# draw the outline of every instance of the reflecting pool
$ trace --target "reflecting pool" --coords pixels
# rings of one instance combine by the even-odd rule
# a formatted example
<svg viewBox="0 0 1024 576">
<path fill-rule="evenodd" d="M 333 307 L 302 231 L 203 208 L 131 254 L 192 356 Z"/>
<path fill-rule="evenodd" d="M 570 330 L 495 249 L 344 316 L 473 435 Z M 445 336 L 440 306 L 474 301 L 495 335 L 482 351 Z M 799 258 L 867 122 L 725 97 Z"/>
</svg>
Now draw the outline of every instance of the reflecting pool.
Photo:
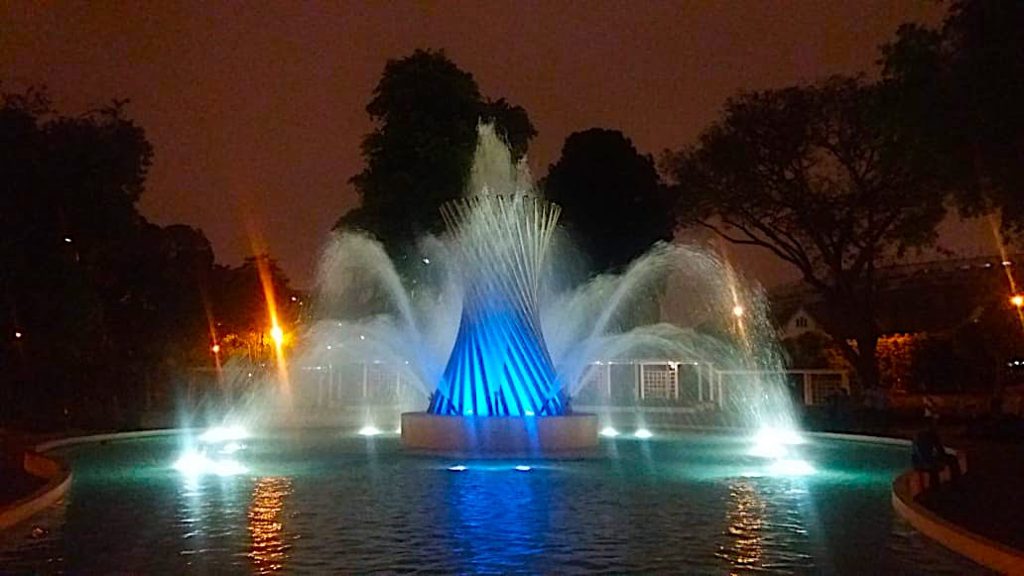
<svg viewBox="0 0 1024 576">
<path fill-rule="evenodd" d="M 890 480 L 907 462 L 906 448 L 811 437 L 799 447 L 802 466 L 788 467 L 752 455 L 748 438 L 717 434 L 656 434 L 643 440 L 630 433 L 602 439 L 601 454 L 586 459 L 465 461 L 405 454 L 394 433 L 374 435 L 322 430 L 249 437 L 229 457 L 240 464 L 231 474 L 195 473 L 173 467 L 188 441 L 172 436 L 84 445 L 57 451 L 71 462 L 76 476 L 65 503 L 0 536 L 0 570 L 83 573 L 363 573 L 376 571 L 454 573 L 686 573 L 982 574 L 986 571 L 926 540 L 893 515 L 889 501 Z"/>
</svg>

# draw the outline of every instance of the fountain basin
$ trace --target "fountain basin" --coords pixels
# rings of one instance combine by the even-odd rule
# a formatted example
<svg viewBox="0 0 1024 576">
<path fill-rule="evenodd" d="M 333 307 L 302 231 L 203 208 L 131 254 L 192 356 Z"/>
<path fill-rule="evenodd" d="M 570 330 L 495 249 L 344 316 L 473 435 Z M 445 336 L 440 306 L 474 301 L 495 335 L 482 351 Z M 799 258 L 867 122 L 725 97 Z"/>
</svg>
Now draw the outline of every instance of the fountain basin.
<svg viewBox="0 0 1024 576">
<path fill-rule="evenodd" d="M 598 418 L 592 414 L 577 414 L 557 416 L 531 417 L 457 416 L 416 412 L 402 414 L 401 442 L 405 449 L 436 453 L 502 457 L 511 455 L 548 456 L 561 456 L 584 453 L 598 446 Z"/>
</svg>

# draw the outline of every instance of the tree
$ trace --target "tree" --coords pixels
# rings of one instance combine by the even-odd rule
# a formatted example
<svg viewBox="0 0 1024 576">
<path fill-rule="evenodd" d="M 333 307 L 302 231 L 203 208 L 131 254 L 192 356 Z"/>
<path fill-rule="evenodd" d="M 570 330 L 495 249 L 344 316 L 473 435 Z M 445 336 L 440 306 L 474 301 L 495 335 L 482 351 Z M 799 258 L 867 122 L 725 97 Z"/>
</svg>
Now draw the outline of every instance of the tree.
<svg viewBox="0 0 1024 576">
<path fill-rule="evenodd" d="M 925 173 L 940 173 L 964 213 L 971 215 L 1000 210 L 1005 231 L 1018 235 L 1024 232 L 1024 196 L 1020 192 L 1024 179 L 1024 56 L 1024 4 L 1016 0 L 954 0 L 943 23 L 937 30 L 911 23 L 901 26 L 894 41 L 882 47 L 883 80 L 898 97 L 896 101 L 905 130 L 919 133 L 917 142 L 927 147 L 929 155 L 936 154 L 935 161 L 917 165 Z"/>
<path fill-rule="evenodd" d="M 630 139 L 618 131 L 595 128 L 571 134 L 564 143 L 560 159 L 549 167 L 548 175 L 543 184 L 547 197 L 562 206 L 562 221 L 568 225 L 573 238 L 591 259 L 593 271 L 600 272 L 621 268 L 646 251 L 657 241 L 671 241 L 675 225 L 672 201 L 660 181 L 652 156 L 639 154 Z"/>
<path fill-rule="evenodd" d="M 706 227 L 730 242 L 760 247 L 796 267 L 826 305 L 824 323 L 867 387 L 878 383 L 878 367 L 875 353 L 878 331 L 874 308 L 875 268 L 881 262 L 935 241 L 935 228 L 944 216 L 943 196 L 936 183 L 923 177 L 910 167 L 918 160 L 906 134 L 894 124 L 886 90 L 854 78 L 833 78 L 821 84 L 742 94 L 728 101 L 722 118 L 701 135 L 697 145 L 666 157 L 663 168 L 675 180 L 680 220 Z"/>
<path fill-rule="evenodd" d="M 438 211 L 441 204 L 463 193 L 471 165 L 477 137 L 476 128 L 479 122 L 494 122 L 518 158 L 525 154 L 529 140 L 537 134 L 524 109 L 501 99 L 494 101 L 484 98 L 471 74 L 460 69 L 441 51 L 418 50 L 403 59 L 389 61 L 366 109 L 377 128 L 363 138 L 362 151 L 367 167 L 350 180 L 362 199 L 361 206 L 345 215 L 336 223 L 336 228 L 359 228 L 371 233 L 384 243 L 392 257 L 400 259 L 423 233 L 439 231 L 443 225 Z"/>
<path fill-rule="evenodd" d="M 32 89 L 23 94 L 4 94 L 0 106 L 0 229 L 5 230 L 0 239 L 0 298 L 1 348 L 10 368 L 1 375 L 9 398 L 18 398 L 5 416 L 13 417 L 18 408 L 39 418 L 59 417 L 90 390 L 90 384 L 107 380 L 112 388 L 120 382 L 112 372 L 124 364 L 110 360 L 133 349 L 111 331 L 111 323 L 128 304 L 137 267 L 143 221 L 136 208 L 153 152 L 141 128 L 125 116 L 123 100 L 74 118 L 55 115 L 44 92 Z"/>
</svg>

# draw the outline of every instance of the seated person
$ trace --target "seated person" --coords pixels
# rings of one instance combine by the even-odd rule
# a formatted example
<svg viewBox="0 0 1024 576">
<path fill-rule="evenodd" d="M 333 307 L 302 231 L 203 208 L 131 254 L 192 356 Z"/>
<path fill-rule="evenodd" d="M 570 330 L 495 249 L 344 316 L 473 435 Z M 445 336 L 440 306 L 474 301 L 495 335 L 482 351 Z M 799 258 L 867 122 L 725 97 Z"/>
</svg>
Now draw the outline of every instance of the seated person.
<svg viewBox="0 0 1024 576">
<path fill-rule="evenodd" d="M 956 455 L 947 453 L 939 437 L 934 418 L 929 420 L 928 426 L 914 437 L 912 448 L 912 463 L 915 470 L 929 472 L 929 487 L 938 487 L 940 479 L 939 475 L 942 470 L 948 466 L 950 470 L 951 482 L 957 482 L 960 475 L 959 462 Z"/>
</svg>

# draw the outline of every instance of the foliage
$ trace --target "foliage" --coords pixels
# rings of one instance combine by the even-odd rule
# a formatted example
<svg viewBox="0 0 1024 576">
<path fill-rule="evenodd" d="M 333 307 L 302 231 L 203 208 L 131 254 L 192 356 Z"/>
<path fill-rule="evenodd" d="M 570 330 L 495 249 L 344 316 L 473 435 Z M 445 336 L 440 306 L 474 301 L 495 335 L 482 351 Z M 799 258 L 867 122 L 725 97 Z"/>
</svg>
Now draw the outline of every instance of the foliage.
<svg viewBox="0 0 1024 576">
<path fill-rule="evenodd" d="M 137 211 L 153 153 L 142 129 L 127 117 L 123 100 L 79 116 L 62 116 L 53 111 L 43 91 L 31 90 L 23 94 L 4 94 L 0 110 L 0 246 L 0 363 L 0 421 L 20 420 L 26 425 L 48 427 L 70 424 L 107 427 L 124 423 L 129 414 L 142 408 L 145 389 L 187 368 L 210 361 L 209 336 L 212 310 L 211 295 L 220 293 L 219 284 L 234 286 L 233 277 L 249 273 L 216 267 L 212 247 L 201 231 L 183 225 L 157 226 L 146 221 Z"/>
<path fill-rule="evenodd" d="M 467 181 L 477 138 L 478 122 L 494 122 L 518 158 L 525 154 L 529 140 L 537 134 L 524 109 L 501 99 L 494 101 L 484 98 L 471 74 L 460 69 L 441 51 L 416 50 L 411 56 L 389 61 L 366 109 L 377 127 L 362 140 L 362 154 L 366 162 L 365 170 L 351 179 L 362 200 L 361 206 L 343 216 L 336 224 L 336 228 L 357 228 L 371 233 L 383 242 L 393 258 L 402 262 L 422 234 L 441 230 L 440 205 L 461 195 Z"/>
<path fill-rule="evenodd" d="M 882 62 L 884 82 L 895 95 L 894 105 L 907 131 L 918 135 L 917 141 L 934 161 L 917 165 L 921 173 L 940 175 L 966 214 L 983 214 L 995 209 L 1001 210 L 1005 231 L 1018 234 L 1024 233 L 1024 197 L 1019 192 L 1024 177 L 1024 84 L 1024 4 L 1016 0 L 954 0 L 943 23 L 937 30 L 916 24 L 903 24 L 894 40 L 883 47 Z"/>
<path fill-rule="evenodd" d="M 936 226 L 945 213 L 943 198 L 935 183 L 909 168 L 918 160 L 905 132 L 893 121 L 887 90 L 855 78 L 835 78 L 814 85 L 744 93 L 728 101 L 722 118 L 702 134 L 697 145 L 665 157 L 663 168 L 674 179 L 681 222 L 702 225 L 729 241 L 763 248 L 799 269 L 804 281 L 818 293 L 828 309 L 822 320 L 858 373 L 863 383 L 870 387 L 877 383 L 878 375 L 874 352 L 878 331 L 873 308 L 876 266 L 910 249 L 934 242 Z"/>
<path fill-rule="evenodd" d="M 660 180 L 652 158 L 637 151 L 630 139 L 618 131 L 595 128 L 571 134 L 565 141 L 560 159 L 551 166 L 543 185 L 547 197 L 562 207 L 562 221 L 568 225 L 572 237 L 591 260 L 593 272 L 604 272 L 621 268 L 648 250 L 655 242 L 672 240 L 675 223 L 671 200 Z"/>
</svg>

